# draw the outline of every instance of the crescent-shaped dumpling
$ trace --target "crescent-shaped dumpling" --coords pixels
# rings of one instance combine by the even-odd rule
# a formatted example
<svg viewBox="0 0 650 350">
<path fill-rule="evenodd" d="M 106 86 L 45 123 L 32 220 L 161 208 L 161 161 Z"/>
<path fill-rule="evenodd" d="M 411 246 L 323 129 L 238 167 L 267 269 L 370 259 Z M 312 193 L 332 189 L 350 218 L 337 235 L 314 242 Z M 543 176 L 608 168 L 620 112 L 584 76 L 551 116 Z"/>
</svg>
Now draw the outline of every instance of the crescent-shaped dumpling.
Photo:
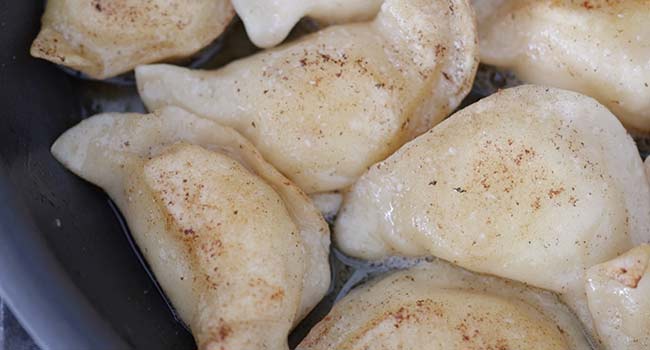
<svg viewBox="0 0 650 350">
<path fill-rule="evenodd" d="M 328 350 L 332 349 L 363 350 L 423 349 L 432 350 L 463 350 L 468 349 L 587 350 L 591 349 L 584 335 L 579 321 L 552 293 L 528 287 L 522 284 L 493 277 L 477 275 L 439 260 L 395 273 L 357 288 L 335 305 L 331 312 L 313 328 L 297 349 L 302 350 Z"/>
<path fill-rule="evenodd" d="M 104 189 L 120 208 L 137 243 L 162 287 L 183 320 L 190 327 L 200 349 L 287 349 L 287 333 L 325 294 L 330 280 L 328 260 L 329 240 L 327 225 L 303 192 L 264 161 L 250 143 L 233 130 L 195 116 L 178 108 L 170 107 L 149 115 L 131 114 L 101 114 L 85 120 L 62 135 L 51 148 L 54 156 L 71 171 Z"/>
<path fill-rule="evenodd" d="M 607 349 L 645 350 L 650 349 L 650 245 L 643 244 L 612 260 L 593 267 L 587 272 L 587 292 L 589 308 L 594 320 L 595 327 L 602 342 Z"/>
<path fill-rule="evenodd" d="M 378 259 L 392 255 L 417 256 L 434 255 L 471 270 L 516 280 L 563 294 L 583 320 L 589 320 L 584 293 L 584 274 L 587 268 L 613 258 L 640 243 L 650 241 L 650 192 L 643 165 L 633 141 L 617 119 L 598 102 L 581 94 L 552 88 L 525 85 L 498 92 L 458 112 L 428 132 L 407 144 L 387 159 L 373 166 L 347 193 L 335 225 L 335 241 L 346 254 L 365 259 Z"/>
<path fill-rule="evenodd" d="M 288 44 L 232 63 L 217 71 L 196 71 L 168 65 L 141 66 L 135 69 L 139 93 L 150 111 L 165 105 L 175 105 L 234 128 L 250 139 L 267 160 L 308 193 L 333 191 L 348 186 L 372 164 L 386 157 L 408 140 L 425 131 L 448 115 L 469 91 L 477 65 L 477 47 L 473 11 L 467 0 L 419 0 L 409 1 L 387 0 L 373 22 L 333 26 Z"/>
<path fill-rule="evenodd" d="M 232 0 L 233 5 L 237 13 L 243 22 L 250 40 L 257 46 L 266 48 L 275 46 L 284 40 L 298 21 L 305 16 L 309 17 L 325 24 L 344 23 L 356 21 L 363 21 L 372 19 L 378 12 L 383 0 L 277 0 L 273 1 L 261 0 Z"/>
<path fill-rule="evenodd" d="M 42 29 L 32 44 L 31 51 L 32 56 L 45 59 L 80 71 L 93 78 L 104 79 L 132 70 L 136 65 L 188 57 L 207 46 L 223 32 L 234 16 L 234 10 L 229 0 L 197 0 L 189 1 L 167 0 L 48 0 L 42 20 Z"/>
<path fill-rule="evenodd" d="M 562 0 L 473 0 L 478 16 L 481 62 L 512 70 L 521 79 L 530 83 L 559 87 L 583 93 L 596 99 L 612 111 L 629 129 L 642 133 L 650 133 L 650 24 L 650 0 L 592 0 L 588 1 Z"/>
</svg>

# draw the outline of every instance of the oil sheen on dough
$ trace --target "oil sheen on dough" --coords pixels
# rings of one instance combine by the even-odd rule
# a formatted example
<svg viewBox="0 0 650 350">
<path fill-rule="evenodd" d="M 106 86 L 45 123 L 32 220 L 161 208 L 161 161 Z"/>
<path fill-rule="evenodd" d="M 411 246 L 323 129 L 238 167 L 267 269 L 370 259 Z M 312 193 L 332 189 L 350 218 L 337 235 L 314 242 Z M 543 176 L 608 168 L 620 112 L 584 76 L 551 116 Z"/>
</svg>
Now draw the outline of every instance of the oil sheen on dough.
<svg viewBox="0 0 650 350">
<path fill-rule="evenodd" d="M 342 250 L 351 256 L 373 260 L 393 255 L 412 256 L 434 255 L 474 271 L 493 274 L 561 293 L 589 328 L 591 323 L 584 292 L 584 277 L 586 269 L 622 254 L 637 244 L 650 241 L 650 192 L 643 165 L 635 145 L 618 120 L 597 101 L 577 93 L 551 88 L 525 85 L 496 93 L 458 112 L 425 134 L 408 143 L 387 159 L 371 167 L 346 194 L 335 225 L 335 241 Z"/>
<path fill-rule="evenodd" d="M 115 202 L 125 217 L 131 232 L 160 284 L 183 320 L 190 328 L 200 349 L 287 349 L 287 335 L 296 323 L 324 296 L 330 281 L 328 258 L 329 234 L 327 225 L 305 194 L 262 159 L 250 143 L 233 130 L 174 107 L 170 107 L 152 114 L 101 114 L 85 120 L 62 135 L 51 148 L 54 156 L 69 169 L 83 178 L 103 188 Z"/>
<path fill-rule="evenodd" d="M 629 130 L 644 134 L 650 132 L 650 24 L 650 1 L 646 0 L 558 0 L 473 0 L 478 16 L 481 58 L 482 62 L 514 71 L 519 78 L 530 83 L 559 87 L 583 93 L 596 99 L 612 111 Z"/>
<path fill-rule="evenodd" d="M 297 350 L 324 350 L 337 349 L 358 350 L 371 349 L 382 350 L 405 349 L 449 350 L 482 349 L 591 350 L 583 333 L 580 323 L 567 307 L 560 303 L 553 293 L 528 287 L 522 284 L 493 277 L 478 275 L 438 260 L 434 260 L 371 282 L 357 288 L 335 305 L 333 309 L 320 323 L 315 326 L 299 346 Z"/>
<path fill-rule="evenodd" d="M 477 66 L 478 52 L 473 12 L 467 0 L 421 0 L 409 1 L 387 0 L 373 22 L 333 26 L 290 43 L 232 63 L 215 71 L 200 71 L 165 65 L 141 66 L 135 70 L 139 92 L 150 111 L 165 105 L 178 106 L 236 129 L 251 141 L 269 162 L 308 193 L 329 192 L 349 186 L 372 164 L 385 158 L 407 141 L 425 131 L 448 115 L 470 90 Z"/>
<path fill-rule="evenodd" d="M 45 59 L 80 71 L 95 79 L 105 79 L 131 70 L 137 65 L 188 57 L 207 46 L 221 34 L 234 16 L 234 10 L 229 0 L 195 0 L 191 1 L 167 0 L 48 0 L 42 20 L 41 30 L 31 47 L 32 56 Z"/>
<path fill-rule="evenodd" d="M 244 23 L 248 36 L 256 46 L 266 48 L 275 46 L 284 40 L 294 26 L 302 17 L 307 16 L 324 24 L 344 23 L 371 20 L 378 12 L 383 0 L 356 0 L 352 1 L 346 0 L 232 0 L 233 5 L 237 13 Z"/>
</svg>

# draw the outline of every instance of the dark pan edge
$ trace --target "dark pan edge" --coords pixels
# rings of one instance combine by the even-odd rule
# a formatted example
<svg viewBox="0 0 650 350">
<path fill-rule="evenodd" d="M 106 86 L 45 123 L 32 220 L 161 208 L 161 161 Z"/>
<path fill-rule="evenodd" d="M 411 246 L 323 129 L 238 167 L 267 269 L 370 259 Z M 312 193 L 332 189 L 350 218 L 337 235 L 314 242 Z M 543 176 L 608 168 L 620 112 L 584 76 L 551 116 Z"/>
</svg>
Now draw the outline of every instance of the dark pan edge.
<svg viewBox="0 0 650 350">
<path fill-rule="evenodd" d="M 10 182 L 1 163 L 0 166 L 0 209 L 0 294 L 20 322 L 34 338 L 35 342 L 43 349 L 99 349 L 115 350 L 132 348 L 119 337 L 104 319 L 94 310 L 86 299 L 72 283 L 44 241 L 21 199 Z"/>
</svg>

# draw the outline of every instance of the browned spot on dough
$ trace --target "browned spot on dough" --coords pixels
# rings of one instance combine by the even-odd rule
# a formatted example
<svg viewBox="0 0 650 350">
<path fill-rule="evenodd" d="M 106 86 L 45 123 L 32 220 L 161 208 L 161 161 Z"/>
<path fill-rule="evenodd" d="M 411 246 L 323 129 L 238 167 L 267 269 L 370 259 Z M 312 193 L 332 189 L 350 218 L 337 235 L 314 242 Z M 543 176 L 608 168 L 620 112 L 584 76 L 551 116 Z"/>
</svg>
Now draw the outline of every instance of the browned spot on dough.
<svg viewBox="0 0 650 350">
<path fill-rule="evenodd" d="M 281 300 L 284 296 L 284 291 L 282 289 L 278 289 L 276 292 L 271 295 L 271 300 Z"/>
<path fill-rule="evenodd" d="M 224 341 L 226 338 L 232 334 L 232 330 L 229 326 L 225 325 L 223 325 L 219 327 L 218 333 L 220 341 Z"/>
<path fill-rule="evenodd" d="M 537 210 L 541 208 L 540 197 L 536 197 L 534 201 L 531 205 L 531 207 L 535 210 Z"/>
<path fill-rule="evenodd" d="M 561 188 L 554 189 L 550 189 L 548 193 L 549 198 L 551 199 L 565 191 L 564 187 L 559 187 Z"/>
</svg>

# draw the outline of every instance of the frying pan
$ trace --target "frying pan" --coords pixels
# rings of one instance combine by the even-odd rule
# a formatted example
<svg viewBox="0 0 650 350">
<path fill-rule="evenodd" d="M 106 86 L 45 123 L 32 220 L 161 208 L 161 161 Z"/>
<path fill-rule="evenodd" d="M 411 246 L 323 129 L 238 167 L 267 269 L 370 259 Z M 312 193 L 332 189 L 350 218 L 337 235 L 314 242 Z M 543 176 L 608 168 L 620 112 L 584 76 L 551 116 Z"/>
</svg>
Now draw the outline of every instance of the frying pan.
<svg viewBox="0 0 650 350">
<path fill-rule="evenodd" d="M 50 155 L 49 147 L 59 135 L 79 122 L 81 118 L 103 110 L 105 106 L 87 105 L 89 91 L 103 90 L 105 83 L 93 83 L 74 77 L 48 62 L 32 58 L 29 54 L 29 47 L 39 28 L 43 5 L 41 1 L 1 1 L 0 9 L 0 295 L 41 348 L 74 350 L 129 349 L 196 349 L 191 334 L 176 318 L 132 242 L 121 217 L 106 195 L 100 190 L 68 172 Z M 289 343 L 294 346 L 318 320 L 326 314 L 334 301 L 356 284 L 371 276 L 402 265 L 374 265 L 348 259 L 334 250 L 331 260 L 334 283 L 329 294 L 290 336 Z M 462 105 L 468 104 L 508 83 L 506 78 L 481 70 L 478 75 L 489 74 L 488 80 L 482 78 Z M 220 53 L 216 62 L 203 68 L 213 68 L 239 56 L 249 54 L 252 49 L 240 47 L 227 53 Z M 143 107 L 136 99 L 126 107 L 131 111 L 141 111 Z M 127 86 L 118 91 L 126 96 L 135 96 L 133 86 Z"/>
</svg>

